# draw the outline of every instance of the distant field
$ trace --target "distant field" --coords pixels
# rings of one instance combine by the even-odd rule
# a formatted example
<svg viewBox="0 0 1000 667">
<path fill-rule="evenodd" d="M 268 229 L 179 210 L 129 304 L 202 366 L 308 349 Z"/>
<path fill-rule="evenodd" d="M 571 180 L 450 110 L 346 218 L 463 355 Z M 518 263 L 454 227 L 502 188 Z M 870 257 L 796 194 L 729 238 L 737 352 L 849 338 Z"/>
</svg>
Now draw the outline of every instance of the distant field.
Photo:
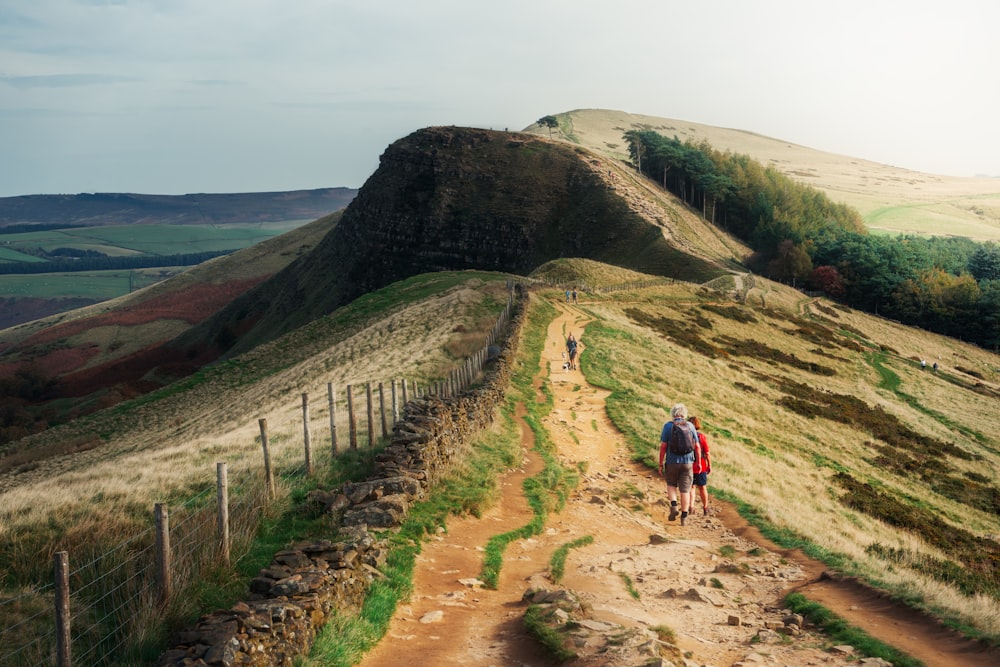
<svg viewBox="0 0 1000 667">
<path fill-rule="evenodd" d="M 138 225 L 74 228 L 37 232 L 29 232 L 0 235 L 0 243 L 5 250 L 41 249 L 49 253 L 60 248 L 95 251 L 108 256 L 139 255 L 153 255 L 158 256 L 243 249 L 299 225 L 293 222 L 264 225 L 168 225 Z M 0 255 L 0 261 L 29 261 L 20 256 Z"/>
<path fill-rule="evenodd" d="M 1 245 L 0 246 L 0 262 L 44 262 L 46 260 L 19 252 L 11 248 Z"/>
<path fill-rule="evenodd" d="M 82 298 L 105 300 L 117 297 L 163 280 L 190 267 L 158 267 L 149 269 L 125 270 L 19 275 L 0 275 L 0 297 L 29 297 L 45 299 Z"/>
</svg>

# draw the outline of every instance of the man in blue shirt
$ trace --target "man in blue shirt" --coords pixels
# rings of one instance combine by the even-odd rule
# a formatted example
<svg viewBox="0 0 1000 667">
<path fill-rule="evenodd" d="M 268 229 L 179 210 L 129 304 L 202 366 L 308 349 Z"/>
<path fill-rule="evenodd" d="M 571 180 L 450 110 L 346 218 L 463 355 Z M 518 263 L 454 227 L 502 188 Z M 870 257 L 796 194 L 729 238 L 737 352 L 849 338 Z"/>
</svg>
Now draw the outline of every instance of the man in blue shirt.
<svg viewBox="0 0 1000 667">
<path fill-rule="evenodd" d="M 681 525 L 685 525 L 689 513 L 691 497 L 690 491 L 693 479 L 692 471 L 694 462 L 699 459 L 699 448 L 695 446 L 685 453 L 676 453 L 670 445 L 674 434 L 674 429 L 681 429 L 680 438 L 674 439 L 675 447 L 679 441 L 682 446 L 686 443 L 697 443 L 697 435 L 692 425 L 687 421 L 688 411 L 684 404 L 678 403 L 671 410 L 671 421 L 665 423 L 661 432 L 659 458 L 659 473 L 666 481 L 670 503 L 669 521 L 675 520 L 678 515 L 678 494 L 680 501 L 680 509 Z"/>
</svg>

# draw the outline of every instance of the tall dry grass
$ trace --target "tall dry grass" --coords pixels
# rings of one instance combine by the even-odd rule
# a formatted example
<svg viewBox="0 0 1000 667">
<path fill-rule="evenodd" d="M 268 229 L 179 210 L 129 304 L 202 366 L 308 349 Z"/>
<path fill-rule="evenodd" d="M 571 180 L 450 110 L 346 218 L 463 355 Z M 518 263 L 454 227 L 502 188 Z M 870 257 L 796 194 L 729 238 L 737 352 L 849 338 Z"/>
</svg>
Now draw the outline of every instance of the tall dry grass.
<svg viewBox="0 0 1000 667">
<path fill-rule="evenodd" d="M 382 382 L 388 423 L 392 423 L 391 383 L 402 378 L 422 386 L 445 377 L 477 338 L 480 347 L 508 297 L 502 275 L 469 273 L 418 279 L 394 287 L 399 293 L 380 294 L 233 361 L 221 364 L 162 392 L 113 409 L 37 438 L 39 443 L 85 432 L 100 434 L 101 446 L 80 454 L 37 462 L 35 468 L 0 480 L 0 615 L 8 629 L 30 630 L 15 623 L 40 600 L 51 596 L 51 563 L 54 552 L 69 551 L 75 595 L 85 613 L 76 615 L 74 634 L 98 652 L 119 638 L 95 636 L 113 625 L 129 644 L 125 654 L 138 661 L 137 654 L 163 638 L 153 619 L 162 612 L 150 598 L 153 504 L 164 501 L 170 508 L 176 587 L 195 582 L 216 567 L 215 462 L 227 461 L 231 487 L 234 552 L 245 551 L 262 519 L 287 501 L 286 476 L 302 476 L 304 453 L 301 395 L 310 395 L 309 430 L 315 468 L 329 471 L 332 458 L 326 384 L 336 388 L 338 445 L 342 451 L 349 446 L 345 386 L 354 385 L 359 449 L 368 450 L 365 384 L 373 383 L 375 410 L 373 440 L 381 437 L 378 384 Z M 279 485 L 278 504 L 264 502 L 262 454 L 258 419 L 266 418 L 272 462 Z M 31 631 L 50 632 L 51 604 L 48 612 L 30 620 Z M 78 591 L 94 578 L 108 585 L 110 593 L 92 595 Z M 180 595 L 172 612 L 175 617 L 194 614 Z M 47 644 L 29 650 L 25 665 L 51 650 Z M 100 664 L 84 653 L 81 664 Z M 397 407 L 401 409 L 402 391 L 397 383 Z"/>
<path fill-rule="evenodd" d="M 674 403 L 683 402 L 701 418 L 713 450 L 713 470 L 708 483 L 756 508 L 769 523 L 809 540 L 850 574 L 861 576 L 946 617 L 949 621 L 996 638 L 1000 637 L 1000 596 L 962 594 L 950 583 L 936 580 L 916 563 L 888 563 L 868 550 L 872 543 L 942 560 L 956 558 L 918 536 L 848 507 L 842 501 L 845 491 L 833 478 L 841 470 L 915 507 L 929 508 L 952 526 L 994 541 L 1000 533 L 1000 516 L 942 496 L 920 475 L 902 475 L 877 463 L 872 433 L 825 417 L 806 417 L 778 404 L 789 380 L 832 394 L 856 397 L 894 417 L 913 430 L 973 452 L 975 460 L 947 458 L 957 475 L 972 471 L 986 476 L 994 489 L 1000 489 L 996 471 L 1000 458 L 1000 399 L 967 389 L 952 366 L 937 373 L 922 370 L 912 357 L 947 354 L 981 370 L 996 389 L 1000 358 L 979 348 L 858 313 L 844 311 L 836 318 L 807 318 L 825 325 L 844 345 L 820 345 L 804 336 L 793 319 L 813 311 L 813 302 L 794 290 L 760 281 L 765 287 L 765 309 L 752 293 L 744 312 L 756 321 L 742 323 L 702 307 L 708 296 L 691 286 L 677 283 L 587 305 L 598 321 L 587 330 L 588 380 L 614 390 L 608 402 L 609 413 L 627 437 L 638 458 L 654 460 L 660 429 Z M 725 340 L 755 341 L 779 352 L 832 369 L 836 375 L 819 375 L 770 358 L 721 354 L 713 359 L 668 335 L 637 323 L 628 310 L 636 309 L 692 327 L 700 338 L 725 348 Z M 896 392 L 880 387 L 881 378 L 869 358 L 878 349 L 900 381 Z"/>
</svg>

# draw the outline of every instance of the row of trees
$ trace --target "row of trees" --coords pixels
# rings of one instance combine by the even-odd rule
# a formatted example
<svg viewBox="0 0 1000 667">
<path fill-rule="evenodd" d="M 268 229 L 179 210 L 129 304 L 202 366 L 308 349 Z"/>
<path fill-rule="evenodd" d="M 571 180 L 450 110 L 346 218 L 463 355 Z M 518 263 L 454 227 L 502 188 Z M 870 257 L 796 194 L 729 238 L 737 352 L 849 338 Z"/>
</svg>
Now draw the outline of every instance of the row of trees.
<svg viewBox="0 0 1000 667">
<path fill-rule="evenodd" d="M 748 156 L 716 151 L 706 142 L 694 143 L 668 138 L 653 131 L 632 131 L 624 133 L 634 165 L 714 223 L 722 226 L 752 247 L 755 253 L 747 260 L 750 268 L 772 279 L 821 291 L 852 306 L 992 348 L 1000 348 L 1000 247 L 960 238 L 870 235 L 856 210 L 833 202 L 815 188 L 794 181 L 772 167 L 765 167 Z"/>
</svg>

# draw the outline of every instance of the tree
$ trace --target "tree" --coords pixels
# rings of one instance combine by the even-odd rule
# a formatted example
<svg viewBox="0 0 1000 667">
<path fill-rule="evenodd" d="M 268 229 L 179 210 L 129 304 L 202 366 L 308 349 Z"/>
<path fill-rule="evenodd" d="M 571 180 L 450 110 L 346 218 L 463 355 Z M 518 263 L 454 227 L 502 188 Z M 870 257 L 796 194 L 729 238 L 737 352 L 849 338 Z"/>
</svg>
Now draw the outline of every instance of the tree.
<svg viewBox="0 0 1000 667">
<path fill-rule="evenodd" d="M 549 132 L 550 139 L 552 135 L 552 129 L 558 129 L 559 125 L 558 121 L 556 117 L 551 115 L 546 115 L 538 120 L 537 123 L 543 127 L 547 127 Z"/>
<path fill-rule="evenodd" d="M 1000 280 L 1000 247 L 991 242 L 982 245 L 976 249 L 969 260 L 968 267 L 973 276 L 979 281 L 988 280 Z"/>
<path fill-rule="evenodd" d="M 828 265 L 824 265 L 815 268 L 809 278 L 809 283 L 812 288 L 823 292 L 831 297 L 838 298 L 844 296 L 845 291 L 843 279 L 839 272 L 835 267 Z"/>
</svg>

